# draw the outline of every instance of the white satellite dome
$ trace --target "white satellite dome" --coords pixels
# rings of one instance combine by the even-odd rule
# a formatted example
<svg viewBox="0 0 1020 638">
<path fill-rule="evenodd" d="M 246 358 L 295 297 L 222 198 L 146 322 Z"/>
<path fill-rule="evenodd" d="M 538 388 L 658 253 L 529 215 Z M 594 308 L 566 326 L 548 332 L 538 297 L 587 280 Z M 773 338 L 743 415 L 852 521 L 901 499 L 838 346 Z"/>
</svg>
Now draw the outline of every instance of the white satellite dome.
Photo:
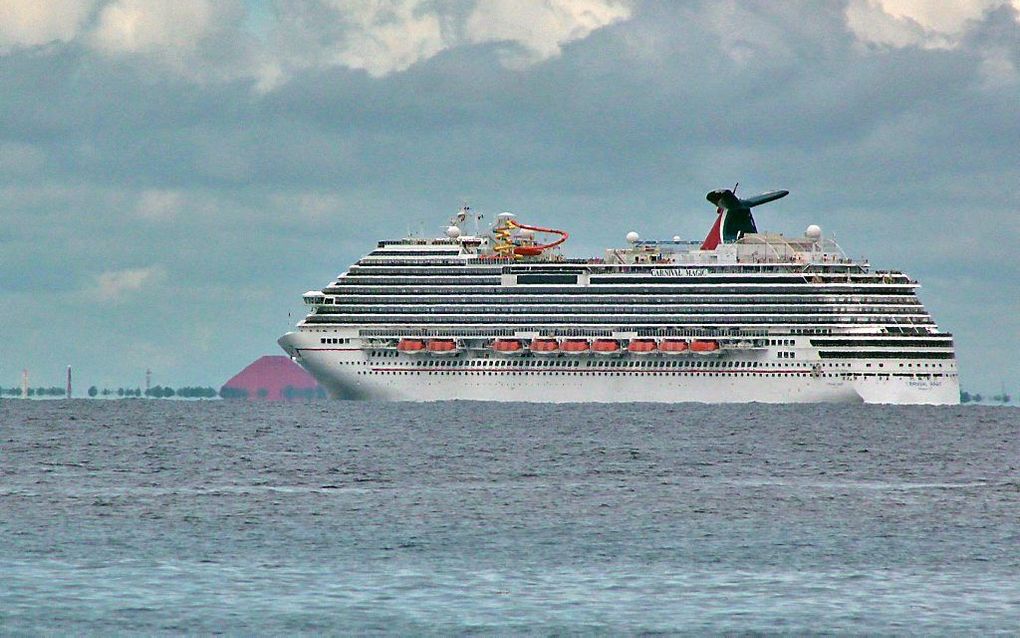
<svg viewBox="0 0 1020 638">
<path fill-rule="evenodd" d="M 626 236 L 626 242 L 633 244 L 639 241 L 640 237 L 638 233 L 634 231 L 629 231 Z"/>
<path fill-rule="evenodd" d="M 814 241 L 818 241 L 822 236 L 822 229 L 818 225 L 812 224 L 806 228 L 805 232 L 805 236 L 810 239 Z"/>
<path fill-rule="evenodd" d="M 461 229 L 458 226 L 452 225 L 446 229 L 446 235 L 450 238 L 455 239 L 460 237 L 462 233 Z"/>
<path fill-rule="evenodd" d="M 505 221 L 506 220 L 511 219 L 516 217 L 516 215 L 510 212 L 505 211 L 497 215 L 497 220 Z"/>
<path fill-rule="evenodd" d="M 672 239 L 673 242 L 677 242 L 678 244 L 681 240 L 681 237 L 678 235 L 674 235 Z"/>
</svg>

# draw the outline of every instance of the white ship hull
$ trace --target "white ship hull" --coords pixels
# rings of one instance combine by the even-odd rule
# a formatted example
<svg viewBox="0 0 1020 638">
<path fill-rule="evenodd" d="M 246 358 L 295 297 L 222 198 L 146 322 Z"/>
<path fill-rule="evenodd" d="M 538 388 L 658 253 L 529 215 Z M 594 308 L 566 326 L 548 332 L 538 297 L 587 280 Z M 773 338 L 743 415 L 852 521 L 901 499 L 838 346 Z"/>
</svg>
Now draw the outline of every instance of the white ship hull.
<svg viewBox="0 0 1020 638">
<path fill-rule="evenodd" d="M 715 222 L 704 242 L 679 239 L 642 241 L 636 232 L 627 233 L 628 247 L 606 249 L 605 256 L 571 260 L 557 253 L 568 232 L 520 222 L 513 213 L 500 213 L 486 234 L 466 234 L 463 227 L 471 212 L 466 206 L 453 217 L 444 237 L 384 240 L 326 286 L 303 294 L 309 313 L 279 344 L 336 398 L 412 401 L 464 400 L 551 402 L 842 402 L 900 404 L 958 404 L 959 384 L 952 334 L 940 330 L 915 293 L 920 284 L 899 270 L 872 271 L 868 262 L 852 260 L 814 224 L 800 237 L 758 232 L 750 209 L 788 194 L 777 190 L 741 200 L 731 190 L 716 190 L 705 198 L 715 206 Z"/>
<path fill-rule="evenodd" d="M 877 373 L 864 361 L 835 364 L 805 360 L 796 363 L 771 359 L 768 351 L 734 352 L 722 355 L 733 367 L 709 370 L 695 367 L 701 356 L 669 357 L 665 355 L 623 357 L 632 367 L 606 368 L 600 355 L 513 358 L 485 353 L 462 354 L 451 360 L 426 354 L 408 355 L 391 352 L 372 354 L 359 348 L 323 348 L 318 346 L 318 335 L 291 332 L 280 339 L 280 345 L 319 381 L 332 398 L 371 400 L 412 401 L 475 400 L 485 401 L 570 403 L 575 402 L 830 403 L 958 405 L 960 392 L 955 370 Z M 892 360 L 883 363 L 890 370 L 900 370 L 899 362 Z M 757 361 L 763 368 L 740 367 L 740 363 Z"/>
</svg>

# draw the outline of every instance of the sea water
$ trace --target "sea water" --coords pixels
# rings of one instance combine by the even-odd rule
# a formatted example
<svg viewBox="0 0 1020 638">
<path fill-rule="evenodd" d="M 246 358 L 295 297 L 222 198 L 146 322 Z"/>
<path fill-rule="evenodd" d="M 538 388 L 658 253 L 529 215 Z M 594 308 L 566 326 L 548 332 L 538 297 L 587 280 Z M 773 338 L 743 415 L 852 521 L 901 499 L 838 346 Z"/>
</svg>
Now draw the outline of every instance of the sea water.
<svg viewBox="0 0 1020 638">
<path fill-rule="evenodd" d="M 235 634 L 576 634 L 695 633 L 1012 634 L 1020 631 L 1020 409 L 987 407 L 568 405 L 456 402 L 420 404 L 335 402 L 284 403 L 75 400 L 67 401 L 5 401 L 0 407 L 0 635 L 216 633 Z"/>
</svg>

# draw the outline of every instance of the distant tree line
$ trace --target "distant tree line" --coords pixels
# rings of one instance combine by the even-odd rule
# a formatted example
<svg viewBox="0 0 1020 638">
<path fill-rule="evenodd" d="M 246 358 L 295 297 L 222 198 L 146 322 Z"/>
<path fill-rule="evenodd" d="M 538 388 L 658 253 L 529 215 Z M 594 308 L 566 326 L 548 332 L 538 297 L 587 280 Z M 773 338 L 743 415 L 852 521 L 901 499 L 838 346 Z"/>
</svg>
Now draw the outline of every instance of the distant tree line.
<svg viewBox="0 0 1020 638">
<path fill-rule="evenodd" d="M 213 398 L 217 397 L 217 391 L 212 387 L 184 386 L 177 389 L 176 394 L 178 397 L 187 398 Z"/>
<path fill-rule="evenodd" d="M 965 391 L 961 391 L 961 395 L 960 397 L 961 403 L 968 403 L 973 402 L 978 403 L 982 402 L 985 398 L 981 393 L 972 393 Z M 1012 397 L 1003 391 L 1002 393 L 995 395 L 989 399 L 993 402 L 1005 404 L 1010 403 Z"/>
<path fill-rule="evenodd" d="M 326 392 L 319 386 L 308 388 L 298 388 L 288 385 L 283 388 L 281 392 L 284 399 L 289 400 L 301 400 L 322 399 L 326 398 Z M 247 399 L 251 396 L 250 391 L 246 388 L 241 388 L 226 386 L 220 388 L 219 396 L 224 399 Z M 256 398 L 264 398 L 268 397 L 269 391 L 267 388 L 258 388 L 255 393 Z"/>
<path fill-rule="evenodd" d="M 297 388 L 287 385 L 282 391 L 283 397 L 288 400 L 303 399 L 307 400 L 316 399 L 326 399 L 326 394 L 324 389 L 320 386 L 301 388 Z"/>
<path fill-rule="evenodd" d="M 185 386 L 176 390 L 171 387 L 158 385 L 143 391 L 139 388 L 118 388 L 114 390 L 109 388 L 100 389 L 92 385 L 87 392 L 89 397 L 101 396 L 107 398 L 114 396 L 121 398 L 144 397 L 155 398 L 169 398 L 175 396 L 185 398 L 214 398 L 218 395 L 213 387 L 199 387 Z"/>
<path fill-rule="evenodd" d="M 46 387 L 28 388 L 28 396 L 64 396 L 66 391 L 64 387 L 52 386 L 54 387 Z M 21 396 L 22 391 L 20 387 L 11 387 L 9 388 L 0 388 L 0 395 L 7 396 Z"/>
</svg>

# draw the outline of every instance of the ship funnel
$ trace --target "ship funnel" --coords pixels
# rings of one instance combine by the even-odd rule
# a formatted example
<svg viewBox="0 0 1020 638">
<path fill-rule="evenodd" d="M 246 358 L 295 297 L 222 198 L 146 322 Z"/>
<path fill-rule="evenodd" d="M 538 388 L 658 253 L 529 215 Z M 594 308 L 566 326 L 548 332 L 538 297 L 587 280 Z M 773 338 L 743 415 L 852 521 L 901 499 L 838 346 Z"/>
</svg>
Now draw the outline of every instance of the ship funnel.
<svg viewBox="0 0 1020 638">
<path fill-rule="evenodd" d="M 707 194 L 706 199 L 717 207 L 718 218 L 702 246 L 702 250 L 712 250 L 720 244 L 735 241 L 743 234 L 756 233 L 757 229 L 751 211 L 753 207 L 779 199 L 790 193 L 786 190 L 778 190 L 747 198 L 738 198 L 731 189 L 718 189 Z"/>
</svg>

